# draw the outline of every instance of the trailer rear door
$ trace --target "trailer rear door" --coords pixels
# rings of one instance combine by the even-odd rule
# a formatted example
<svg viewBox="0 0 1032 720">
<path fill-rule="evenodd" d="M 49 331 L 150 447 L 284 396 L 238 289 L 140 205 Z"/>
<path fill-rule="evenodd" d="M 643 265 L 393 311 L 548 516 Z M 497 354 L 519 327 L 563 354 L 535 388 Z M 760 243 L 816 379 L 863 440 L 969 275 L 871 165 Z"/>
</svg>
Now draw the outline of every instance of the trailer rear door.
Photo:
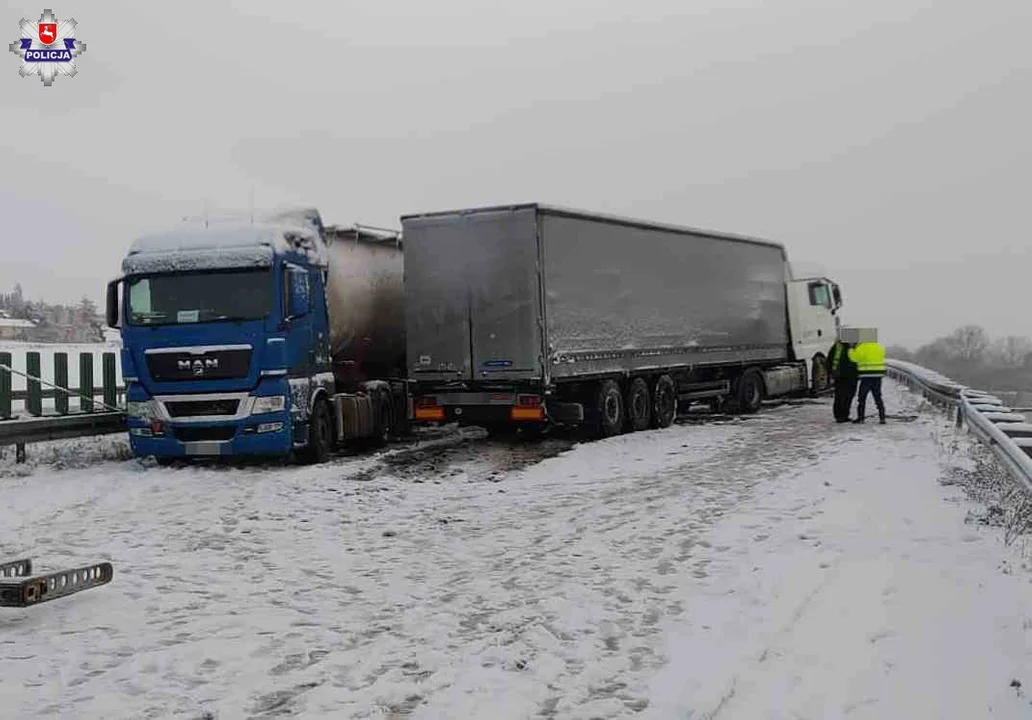
<svg viewBox="0 0 1032 720">
<path fill-rule="evenodd" d="M 541 378 L 541 336 L 538 322 L 541 300 L 537 269 L 538 252 L 537 215 L 534 207 L 466 215 L 468 274 L 470 301 L 471 350 L 475 380 Z"/>
<path fill-rule="evenodd" d="M 541 377 L 540 289 L 537 268 L 538 256 L 537 213 L 533 207 L 409 217 L 402 220 L 405 240 L 405 286 L 409 361 L 414 379 L 434 381 L 513 380 Z"/>
<path fill-rule="evenodd" d="M 471 364 L 468 313 L 468 294 L 464 278 L 463 241 L 448 217 L 430 217 L 403 221 L 403 234 L 405 245 L 404 284 L 405 288 L 407 356 L 412 378 L 419 380 L 460 380 L 469 376 Z"/>
</svg>

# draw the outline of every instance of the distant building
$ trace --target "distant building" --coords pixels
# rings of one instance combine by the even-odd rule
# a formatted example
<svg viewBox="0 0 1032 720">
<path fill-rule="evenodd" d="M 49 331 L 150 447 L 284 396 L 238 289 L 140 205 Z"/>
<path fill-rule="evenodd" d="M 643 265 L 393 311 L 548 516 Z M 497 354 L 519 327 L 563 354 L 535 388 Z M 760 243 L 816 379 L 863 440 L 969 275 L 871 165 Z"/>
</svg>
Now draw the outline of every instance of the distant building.
<svg viewBox="0 0 1032 720">
<path fill-rule="evenodd" d="M 102 330 L 104 338 L 104 342 L 110 345 L 116 345 L 121 346 L 121 336 L 118 328 L 112 328 L 104 327 Z"/>
<path fill-rule="evenodd" d="M 34 330 L 36 329 L 36 323 L 30 320 L 25 319 L 9 318 L 5 312 L 0 315 L 0 340 L 30 340 Z"/>
</svg>

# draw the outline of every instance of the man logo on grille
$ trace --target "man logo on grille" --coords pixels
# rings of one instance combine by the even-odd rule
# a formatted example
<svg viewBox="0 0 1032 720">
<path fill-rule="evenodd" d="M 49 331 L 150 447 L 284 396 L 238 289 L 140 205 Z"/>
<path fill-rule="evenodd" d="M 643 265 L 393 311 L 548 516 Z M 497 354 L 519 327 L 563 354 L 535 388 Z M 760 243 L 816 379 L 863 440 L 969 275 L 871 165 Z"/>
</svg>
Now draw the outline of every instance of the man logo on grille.
<svg viewBox="0 0 1032 720">
<path fill-rule="evenodd" d="M 184 360 L 177 360 L 177 368 L 181 371 L 192 371 L 193 375 L 198 376 L 202 376 L 208 370 L 217 370 L 219 366 L 218 358 L 204 358 L 206 359 Z"/>
</svg>

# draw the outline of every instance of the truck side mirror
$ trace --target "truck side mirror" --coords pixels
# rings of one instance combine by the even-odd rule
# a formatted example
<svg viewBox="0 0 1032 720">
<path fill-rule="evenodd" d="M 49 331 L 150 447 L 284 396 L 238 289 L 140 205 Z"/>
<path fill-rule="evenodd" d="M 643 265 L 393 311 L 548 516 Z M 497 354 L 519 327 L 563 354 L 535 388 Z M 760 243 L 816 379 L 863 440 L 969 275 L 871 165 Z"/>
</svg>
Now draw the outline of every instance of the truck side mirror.
<svg viewBox="0 0 1032 720">
<path fill-rule="evenodd" d="M 289 290 L 288 295 L 288 310 L 287 315 L 288 319 L 302 317 L 308 314 L 310 305 L 310 297 L 308 277 L 307 272 L 299 269 L 289 268 L 288 275 Z"/>
<path fill-rule="evenodd" d="M 115 280 L 108 283 L 106 297 L 106 325 L 111 328 L 116 328 L 120 326 L 119 289 L 121 280 Z"/>
</svg>

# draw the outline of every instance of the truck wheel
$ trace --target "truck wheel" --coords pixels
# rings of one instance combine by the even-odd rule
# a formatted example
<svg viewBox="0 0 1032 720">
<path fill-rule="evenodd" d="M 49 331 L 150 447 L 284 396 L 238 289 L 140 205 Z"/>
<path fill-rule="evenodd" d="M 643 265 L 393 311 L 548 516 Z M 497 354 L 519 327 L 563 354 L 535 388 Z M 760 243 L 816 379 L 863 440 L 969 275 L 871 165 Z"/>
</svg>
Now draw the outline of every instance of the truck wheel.
<svg viewBox="0 0 1032 720">
<path fill-rule="evenodd" d="M 657 379 L 653 393 L 651 412 L 651 427 L 656 428 L 666 428 L 672 424 L 677 414 L 677 404 L 676 389 L 673 379 L 668 375 L 662 375 Z"/>
<path fill-rule="evenodd" d="M 613 380 L 606 380 L 601 383 L 598 390 L 596 402 L 596 434 L 601 438 L 611 437 L 617 435 L 622 431 L 624 423 L 624 402 L 618 383 Z"/>
<path fill-rule="evenodd" d="M 649 426 L 651 418 L 651 398 L 647 382 L 642 377 L 637 377 L 631 383 L 628 389 L 626 400 L 627 429 L 632 432 L 646 430 Z"/>
<path fill-rule="evenodd" d="M 751 414 L 756 412 L 760 409 L 763 399 L 763 380 L 761 372 L 755 368 L 747 369 L 740 378 L 738 384 L 737 402 L 740 412 Z"/>
<path fill-rule="evenodd" d="M 822 355 L 815 355 L 812 362 L 811 395 L 815 396 L 820 394 L 829 388 L 830 384 L 828 366 L 826 358 Z"/>
<path fill-rule="evenodd" d="M 333 441 L 333 430 L 328 403 L 321 399 L 315 403 L 309 422 L 309 440 L 307 446 L 299 451 L 299 459 L 306 464 L 315 464 L 324 462 L 328 459 Z"/>
</svg>

